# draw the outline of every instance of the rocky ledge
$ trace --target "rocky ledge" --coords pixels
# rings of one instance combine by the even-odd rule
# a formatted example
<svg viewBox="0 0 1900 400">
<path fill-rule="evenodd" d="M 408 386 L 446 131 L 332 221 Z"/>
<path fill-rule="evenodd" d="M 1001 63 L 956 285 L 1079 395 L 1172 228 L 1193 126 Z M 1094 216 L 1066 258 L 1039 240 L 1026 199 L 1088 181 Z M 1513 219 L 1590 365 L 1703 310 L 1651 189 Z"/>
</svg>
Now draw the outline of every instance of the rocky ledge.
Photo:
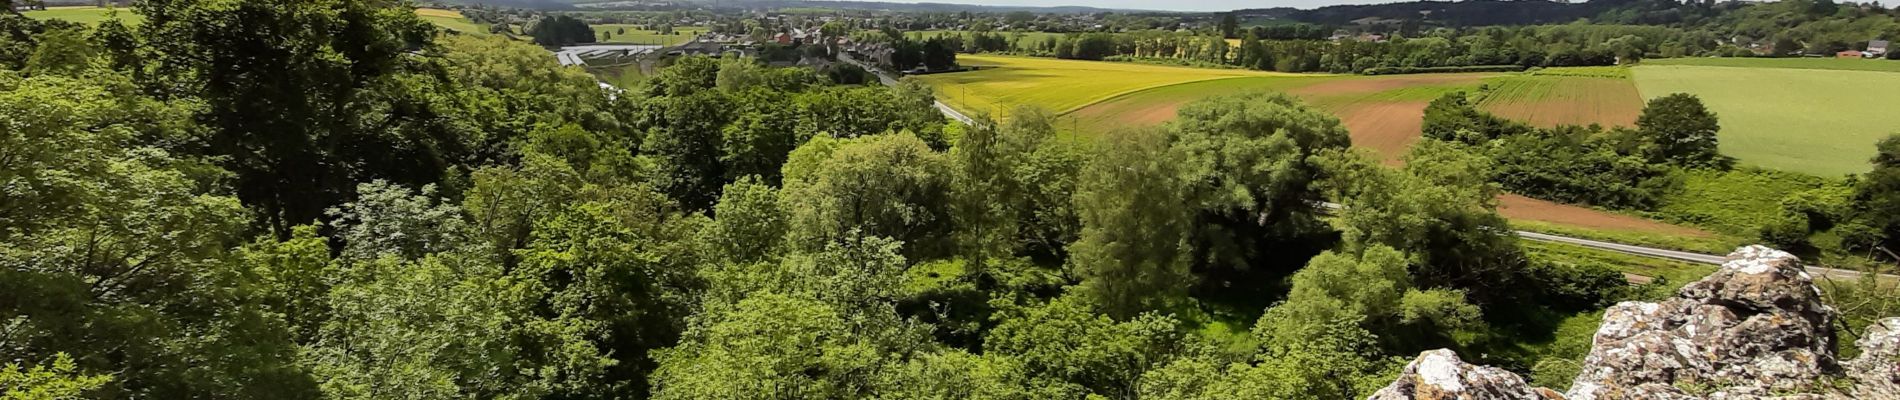
<svg viewBox="0 0 1900 400">
<path fill-rule="evenodd" d="M 1371 396 L 1375 400 L 1410 399 L 1559 399 L 1582 400 L 1660 399 L 1900 399 L 1900 317 L 1883 320 L 1857 342 L 1863 356 L 1845 363 L 1837 362 L 1834 352 L 1836 310 L 1823 304 L 1820 292 L 1795 256 L 1759 245 L 1737 249 L 1716 273 L 1682 288 L 1675 297 L 1658 303 L 1626 302 L 1608 309 L 1593 341 L 1593 346 L 1567 394 L 1530 386 L 1519 376 L 1494 368 L 1465 364 L 1449 350 L 1428 350 L 1407 366 L 1395 382 Z M 1854 383 L 1849 394 L 1832 383 L 1846 377 Z"/>
</svg>

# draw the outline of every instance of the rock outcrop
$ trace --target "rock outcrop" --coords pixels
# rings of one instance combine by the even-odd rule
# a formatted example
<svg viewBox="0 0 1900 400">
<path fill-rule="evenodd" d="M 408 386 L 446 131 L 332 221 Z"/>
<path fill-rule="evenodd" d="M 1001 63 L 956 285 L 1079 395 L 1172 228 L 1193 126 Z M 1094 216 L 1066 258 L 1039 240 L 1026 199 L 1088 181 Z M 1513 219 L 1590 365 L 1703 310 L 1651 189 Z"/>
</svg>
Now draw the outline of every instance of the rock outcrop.
<svg viewBox="0 0 1900 400">
<path fill-rule="evenodd" d="M 1900 318 L 1884 320 L 1856 343 L 1863 349 L 1863 356 L 1844 365 L 1836 361 L 1834 351 L 1836 311 L 1823 303 L 1821 293 L 1796 256 L 1761 246 L 1739 248 L 1716 273 L 1682 288 L 1675 297 L 1658 303 L 1626 302 L 1608 309 L 1593 339 L 1593 345 L 1567 395 L 1529 386 L 1521 379 L 1498 369 L 1464 364 L 1446 349 L 1422 353 L 1394 383 L 1373 395 L 1371 399 L 1557 399 L 1586 400 L 1655 399 L 1828 399 L 1837 398 L 1900 399 Z M 1852 394 L 1842 393 L 1831 382 L 1844 375 L 1858 382 Z"/>
<path fill-rule="evenodd" d="M 1861 398 L 1874 399 L 1900 399 L 1900 318 L 1887 318 L 1869 327 L 1868 331 L 1855 343 L 1861 350 L 1861 355 L 1847 364 L 1848 376 L 1856 381 L 1855 393 Z"/>
<path fill-rule="evenodd" d="M 1465 364 L 1453 351 L 1441 349 L 1425 352 L 1406 366 L 1400 376 L 1395 382 L 1372 395 L 1371 400 L 1428 399 L 1497 399 L 1530 400 L 1561 399 L 1561 395 L 1547 389 L 1530 387 L 1522 378 L 1513 373 L 1495 368 Z"/>
<path fill-rule="evenodd" d="M 1676 297 L 1659 303 L 1625 302 L 1608 309 L 1593 341 L 1593 346 L 1567 396 L 1573 400 L 1689 398 L 1704 390 L 1711 397 L 1739 395 L 1764 396 L 1776 392 L 1809 392 L 1827 374 L 1839 368 L 1833 358 L 1833 323 L 1836 313 L 1821 302 L 1821 294 L 1794 255 L 1754 245 L 1734 252 L 1718 272 L 1682 288 Z"/>
</svg>

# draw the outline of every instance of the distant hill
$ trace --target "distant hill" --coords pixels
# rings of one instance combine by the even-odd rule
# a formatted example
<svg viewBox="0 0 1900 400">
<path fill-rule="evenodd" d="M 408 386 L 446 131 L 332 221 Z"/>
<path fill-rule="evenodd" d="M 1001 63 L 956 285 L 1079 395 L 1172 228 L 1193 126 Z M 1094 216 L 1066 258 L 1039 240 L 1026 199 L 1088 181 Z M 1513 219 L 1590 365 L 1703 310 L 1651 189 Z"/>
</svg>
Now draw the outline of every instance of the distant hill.
<svg viewBox="0 0 1900 400">
<path fill-rule="evenodd" d="M 549 10 L 561 10 L 605 8 L 598 5 L 621 3 L 649 8 L 656 5 L 674 4 L 684 7 L 707 7 L 756 9 L 809 8 L 826 8 L 856 10 L 881 10 L 915 12 L 1002 12 L 1026 11 L 1040 13 L 1077 14 L 1108 12 L 1147 11 L 1141 10 L 1110 9 L 1082 6 L 1032 7 L 1024 6 L 996 6 L 946 3 L 905 3 L 865 1 L 795 0 L 436 0 L 452 4 L 474 4 Z"/>
<path fill-rule="evenodd" d="M 1468 0 L 1464 1 L 1423 1 L 1361 5 L 1337 5 L 1308 10 L 1281 8 L 1237 10 L 1239 14 L 1270 16 L 1315 24 L 1342 25 L 1369 18 L 1382 20 L 1429 21 L 1436 24 L 1454 26 L 1481 25 L 1515 25 L 1561 23 L 1594 16 L 1605 11 L 1642 2 L 1644 0 L 1599 0 L 1569 3 L 1546 0 Z"/>
</svg>

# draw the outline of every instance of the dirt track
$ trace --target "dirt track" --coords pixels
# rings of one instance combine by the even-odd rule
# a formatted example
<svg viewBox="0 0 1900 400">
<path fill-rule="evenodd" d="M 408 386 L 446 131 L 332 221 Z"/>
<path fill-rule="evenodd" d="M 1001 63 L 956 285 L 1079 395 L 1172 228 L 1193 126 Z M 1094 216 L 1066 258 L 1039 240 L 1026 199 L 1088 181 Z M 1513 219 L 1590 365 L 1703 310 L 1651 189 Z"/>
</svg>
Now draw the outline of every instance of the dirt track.
<svg viewBox="0 0 1900 400">
<path fill-rule="evenodd" d="M 1420 86 L 1475 82 L 1496 74 L 1416 74 L 1418 75 L 1385 76 L 1371 77 L 1324 82 L 1303 87 L 1291 89 L 1288 93 L 1308 98 L 1319 96 L 1334 96 L 1378 93 L 1398 89 Z"/>
<path fill-rule="evenodd" d="M 1610 230 L 1652 232 L 1695 237 L 1709 237 L 1710 233 L 1695 229 L 1662 223 L 1641 218 L 1605 212 L 1583 207 L 1568 205 L 1535 199 L 1513 194 L 1500 195 L 1499 213 L 1507 218 L 1545 222 L 1577 227 Z"/>
</svg>

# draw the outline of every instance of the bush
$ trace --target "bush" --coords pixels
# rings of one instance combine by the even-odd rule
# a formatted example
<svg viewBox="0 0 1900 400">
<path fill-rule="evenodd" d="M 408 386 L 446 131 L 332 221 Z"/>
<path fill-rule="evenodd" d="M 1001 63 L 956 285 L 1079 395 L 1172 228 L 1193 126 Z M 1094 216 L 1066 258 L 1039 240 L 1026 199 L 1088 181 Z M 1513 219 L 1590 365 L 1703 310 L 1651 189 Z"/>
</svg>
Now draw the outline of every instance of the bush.
<svg viewBox="0 0 1900 400">
<path fill-rule="evenodd" d="M 1561 127 L 1499 138 L 1491 141 L 1490 156 L 1499 164 L 1494 180 L 1513 192 L 1545 200 L 1626 209 L 1650 209 L 1656 207 L 1666 195 L 1682 186 L 1681 179 L 1672 167 L 1646 162 L 1641 156 L 1620 154 L 1611 143 L 1597 138 L 1601 134 L 1598 130 L 1575 127 Z"/>
<path fill-rule="evenodd" d="M 1524 65 L 1479 65 L 1473 66 L 1422 67 L 1377 67 L 1365 69 L 1361 74 L 1370 75 L 1384 75 L 1430 73 L 1490 72 L 1518 72 L 1526 70 Z"/>
</svg>

